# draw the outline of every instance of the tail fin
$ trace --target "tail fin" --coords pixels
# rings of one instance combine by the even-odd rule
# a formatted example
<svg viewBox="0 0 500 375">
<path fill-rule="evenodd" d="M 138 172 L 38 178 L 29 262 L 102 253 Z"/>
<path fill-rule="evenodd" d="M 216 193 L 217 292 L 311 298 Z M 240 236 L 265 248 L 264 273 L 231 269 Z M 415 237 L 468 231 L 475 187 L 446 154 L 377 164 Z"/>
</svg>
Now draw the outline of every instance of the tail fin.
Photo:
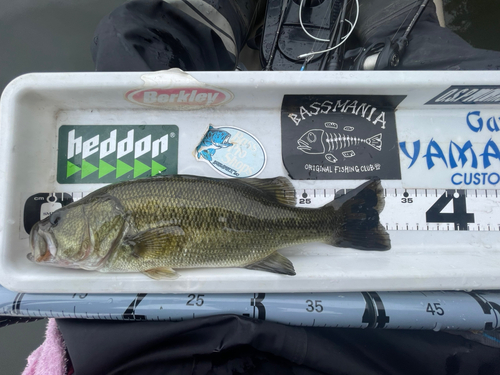
<svg viewBox="0 0 500 375">
<path fill-rule="evenodd" d="M 385 203 L 384 198 L 383 190 L 379 179 L 373 179 L 333 201 L 325 206 L 335 207 L 336 213 L 335 225 L 339 226 L 335 229 L 335 233 L 329 244 L 340 247 L 349 247 L 364 250 L 376 250 L 378 251 L 389 250 L 391 246 L 389 235 L 379 221 L 379 214 L 383 209 Z"/>
<path fill-rule="evenodd" d="M 381 151 L 382 145 L 382 133 L 380 133 L 378 134 L 373 136 L 367 139 L 366 138 L 366 143 L 374 148 L 378 151 Z"/>
</svg>

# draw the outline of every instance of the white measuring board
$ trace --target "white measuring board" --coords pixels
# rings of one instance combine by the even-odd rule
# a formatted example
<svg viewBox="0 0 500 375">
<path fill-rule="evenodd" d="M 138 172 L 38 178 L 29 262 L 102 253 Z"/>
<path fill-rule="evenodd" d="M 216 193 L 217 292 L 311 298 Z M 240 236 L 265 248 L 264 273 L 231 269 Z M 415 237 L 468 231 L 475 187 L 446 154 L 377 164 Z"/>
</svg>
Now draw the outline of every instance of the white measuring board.
<svg viewBox="0 0 500 375">
<path fill-rule="evenodd" d="M 6 88 L 0 104 L 0 157 L 2 161 L 0 185 L 0 285 L 21 293 L 279 293 L 339 292 L 500 289 L 500 96 L 500 72 L 328 72 L 195 72 L 183 75 L 177 72 L 165 72 L 32 74 L 20 78 Z M 247 134 L 237 138 L 240 142 L 256 140 L 261 147 L 258 179 L 290 175 L 288 168 L 295 163 L 307 178 L 292 179 L 298 206 L 312 208 L 324 205 L 346 189 L 352 189 L 380 173 L 386 204 L 379 218 L 390 234 L 392 248 L 387 252 L 374 252 L 332 247 L 321 243 L 303 244 L 279 251 L 294 263 L 297 275 L 293 277 L 235 268 L 179 269 L 180 278 L 160 283 L 141 274 L 127 273 L 110 274 L 40 266 L 29 262 L 26 257 L 30 250 L 24 221 L 26 201 L 31 198 L 39 209 L 33 220 L 39 219 L 67 201 L 73 201 L 105 185 L 99 182 L 96 162 L 91 162 L 101 144 L 112 141 L 111 131 L 117 128 L 116 142 L 124 144 L 131 125 L 144 132 L 154 125 L 176 127 L 170 134 L 178 138 L 176 173 L 221 178 L 221 170 L 236 172 L 245 160 L 235 158 L 235 153 L 224 154 L 219 149 L 215 155 L 227 155 L 228 168 L 216 169 L 206 161 L 197 160 L 195 150 L 211 125 L 216 129 L 241 129 Z M 70 183 L 59 178 L 66 161 L 60 158 L 60 131 L 64 127 L 100 126 L 107 131 L 97 142 L 94 134 L 75 135 L 73 142 L 81 136 L 90 163 L 97 171 L 86 170 L 94 182 Z M 183 108 L 181 103 L 160 102 L 150 103 L 141 102 L 141 93 L 152 92 L 147 98 L 181 94 L 200 101 L 197 108 Z M 138 157 L 162 143 L 161 135 L 140 134 Z M 380 97 L 393 99 L 399 104 L 391 114 L 373 103 L 383 103 Z M 289 136 L 288 146 L 300 159 L 286 158 L 283 136 Z M 282 130 L 283 124 L 294 130 L 293 134 Z M 337 114 L 352 115 L 353 122 L 343 117 Z M 290 106 L 289 114 L 283 106 L 286 101 Z M 142 161 L 145 171 L 152 165 Z M 107 159 L 108 169 L 116 165 Z M 209 86 L 211 91 L 198 97 Z"/>
</svg>

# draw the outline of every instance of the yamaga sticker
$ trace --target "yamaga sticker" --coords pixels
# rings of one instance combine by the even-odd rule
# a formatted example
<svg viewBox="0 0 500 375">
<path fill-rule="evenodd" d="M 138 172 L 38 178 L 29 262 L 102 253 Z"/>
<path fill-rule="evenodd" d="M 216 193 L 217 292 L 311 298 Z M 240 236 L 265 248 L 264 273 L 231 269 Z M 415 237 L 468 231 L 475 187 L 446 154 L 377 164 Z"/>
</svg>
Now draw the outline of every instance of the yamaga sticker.
<svg viewBox="0 0 500 375">
<path fill-rule="evenodd" d="M 219 173 L 226 176 L 244 178 L 257 176 L 264 169 L 266 162 L 266 153 L 261 143 L 251 134 L 241 129 L 233 127 L 222 127 L 216 128 L 210 125 L 208 130 L 195 150 L 195 156 L 198 161 L 203 161 L 208 163 Z"/>
</svg>

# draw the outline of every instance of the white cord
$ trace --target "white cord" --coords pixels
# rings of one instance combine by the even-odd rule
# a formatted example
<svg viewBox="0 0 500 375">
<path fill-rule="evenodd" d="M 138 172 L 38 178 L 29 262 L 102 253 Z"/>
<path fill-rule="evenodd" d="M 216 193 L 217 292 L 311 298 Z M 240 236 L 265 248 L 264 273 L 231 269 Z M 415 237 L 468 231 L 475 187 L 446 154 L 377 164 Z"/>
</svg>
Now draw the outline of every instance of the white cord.
<svg viewBox="0 0 500 375">
<path fill-rule="evenodd" d="M 317 54 L 320 54 L 331 51 L 337 48 L 343 44 L 351 34 L 353 32 L 358 20 L 359 12 L 359 1 L 355 0 L 357 9 L 356 11 L 356 15 L 355 19 L 354 24 L 353 23 L 351 29 L 349 32 L 346 36 L 341 39 L 343 39 L 340 43 L 333 47 L 324 50 L 313 52 L 308 53 L 300 55 L 296 58 L 300 59 L 303 58 Z"/>
<path fill-rule="evenodd" d="M 304 0 L 301 0 L 299 7 L 299 21 L 302 28 L 305 33 L 310 37 L 315 40 L 324 42 L 328 42 L 331 40 L 327 39 L 324 39 L 316 37 L 311 34 L 306 30 L 302 20 L 302 11 Z"/>
<path fill-rule="evenodd" d="M 349 23 L 351 26 L 351 30 L 354 29 L 354 26 L 352 22 L 346 19 L 344 20 Z M 346 39 L 349 34 L 344 36 L 340 39 Z"/>
</svg>

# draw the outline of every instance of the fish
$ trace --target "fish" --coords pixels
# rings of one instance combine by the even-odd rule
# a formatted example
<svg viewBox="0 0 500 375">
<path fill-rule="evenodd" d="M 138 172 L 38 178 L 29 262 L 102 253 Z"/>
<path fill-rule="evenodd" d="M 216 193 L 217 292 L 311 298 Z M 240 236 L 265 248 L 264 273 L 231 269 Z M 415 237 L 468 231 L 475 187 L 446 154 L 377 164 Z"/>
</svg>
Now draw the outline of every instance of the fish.
<svg viewBox="0 0 500 375">
<path fill-rule="evenodd" d="M 382 134 L 380 133 L 366 139 L 338 133 L 331 133 L 327 132 L 322 129 L 312 129 L 303 134 L 301 138 L 297 142 L 298 144 L 297 149 L 307 154 L 324 154 L 327 152 L 344 149 L 353 146 L 364 144 L 366 144 L 372 147 L 377 151 L 381 151 L 382 145 Z"/>
<path fill-rule="evenodd" d="M 31 252 L 27 257 L 36 264 L 104 272 L 141 272 L 154 279 L 174 279 L 178 277 L 177 269 L 208 267 L 237 267 L 294 276 L 296 273 L 292 262 L 277 251 L 293 245 L 319 241 L 337 247 L 348 247 L 356 249 L 382 251 L 390 249 L 390 237 L 378 219 L 385 203 L 380 179 L 370 180 L 319 208 L 296 207 L 295 191 L 290 181 L 284 177 L 267 178 L 222 179 L 185 175 L 171 175 L 131 180 L 105 186 L 70 204 L 55 211 L 48 217 L 36 223 L 30 231 Z"/>
<path fill-rule="evenodd" d="M 202 141 L 196 148 L 197 159 L 201 159 L 202 157 L 208 161 L 212 161 L 212 157 L 218 149 L 230 147 L 234 144 L 228 142 L 231 136 L 231 134 L 226 131 L 214 128 L 210 124 L 209 128 Z"/>
</svg>

